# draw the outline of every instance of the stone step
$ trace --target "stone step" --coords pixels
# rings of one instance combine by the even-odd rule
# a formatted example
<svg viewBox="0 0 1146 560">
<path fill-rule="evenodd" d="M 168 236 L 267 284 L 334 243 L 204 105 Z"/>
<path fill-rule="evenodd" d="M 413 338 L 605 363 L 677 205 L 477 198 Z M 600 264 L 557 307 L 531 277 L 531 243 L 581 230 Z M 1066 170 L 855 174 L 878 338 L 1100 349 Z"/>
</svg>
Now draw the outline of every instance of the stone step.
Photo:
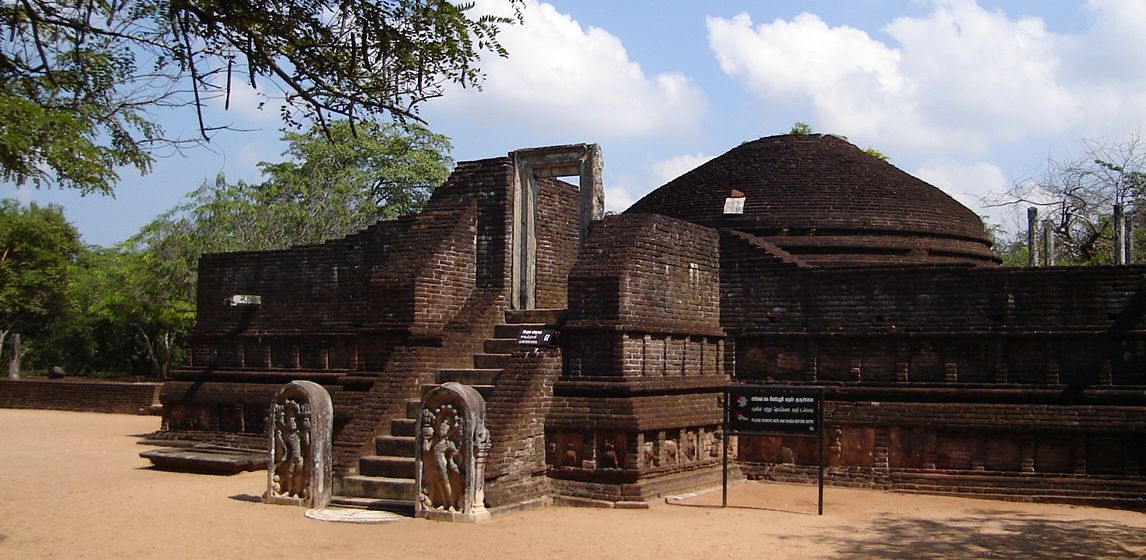
<svg viewBox="0 0 1146 560">
<path fill-rule="evenodd" d="M 951 493 L 970 497 L 985 496 L 1007 495 L 1019 498 L 1031 498 L 1044 497 L 1102 499 L 1135 497 L 1142 495 L 1134 492 L 1109 491 L 1098 489 L 1086 489 L 1006 486 L 1002 485 L 992 487 L 984 486 L 959 486 L 936 484 L 895 484 L 895 490 L 905 492 L 938 493 Z"/>
<path fill-rule="evenodd" d="M 493 354 L 511 354 L 518 348 L 518 343 L 516 338 L 495 338 L 491 339 L 486 339 L 483 344 L 483 349 L 486 353 Z"/>
<path fill-rule="evenodd" d="M 416 419 L 420 413 L 421 405 L 421 400 L 408 400 L 406 404 L 406 417 L 410 419 Z"/>
<path fill-rule="evenodd" d="M 391 436 L 399 436 L 414 437 L 416 428 L 416 420 L 408 418 L 404 418 L 402 419 L 395 419 L 391 421 Z"/>
<path fill-rule="evenodd" d="M 439 369 L 436 377 L 437 383 L 442 384 L 449 382 L 455 382 L 473 386 L 478 385 L 493 385 L 503 370 L 499 368 L 466 368 L 464 369 Z"/>
<path fill-rule="evenodd" d="M 508 324 L 496 325 L 494 329 L 494 338 L 499 339 L 512 339 L 517 340 L 523 329 L 543 329 L 546 325 L 542 323 L 532 323 L 528 324 Z"/>
<path fill-rule="evenodd" d="M 504 369 L 508 364 L 510 355 L 506 354 L 499 354 L 483 353 L 474 355 L 474 366 L 478 369 Z"/>
<path fill-rule="evenodd" d="M 477 390 L 482 397 L 487 400 L 492 396 L 495 386 L 491 384 L 474 384 L 476 385 L 468 385 L 476 390 Z M 434 384 L 421 385 L 421 391 L 423 395 L 435 388 L 441 386 Z"/>
<path fill-rule="evenodd" d="M 382 456 L 407 457 L 413 457 L 416 449 L 415 438 L 411 436 L 375 436 L 375 451 L 377 455 Z"/>
<path fill-rule="evenodd" d="M 408 500 L 412 502 L 416 497 L 415 480 L 407 478 L 375 477 L 360 475 L 352 475 L 336 479 L 334 494 L 354 497 L 393 500 Z"/>
<path fill-rule="evenodd" d="M 507 324 L 541 324 L 556 325 L 562 322 L 567 311 L 566 309 L 530 309 L 526 310 L 507 310 L 505 314 L 505 319 Z"/>
<path fill-rule="evenodd" d="M 359 474 L 366 476 L 397 478 L 408 478 L 413 479 L 415 475 L 415 460 L 411 453 L 411 456 L 364 456 L 359 458 Z"/>
<path fill-rule="evenodd" d="M 366 390 L 378 380 L 377 376 L 351 375 L 346 375 L 339 378 L 336 382 L 341 386 L 353 390 Z"/>
<path fill-rule="evenodd" d="M 992 492 L 970 493 L 939 489 L 903 489 L 895 488 L 893 492 L 908 494 L 920 494 L 994 500 L 1045 503 L 1056 503 L 1110 507 L 1116 507 L 1130 509 L 1140 509 L 1146 505 L 1146 499 L 1140 496 L 1132 496 L 1123 494 L 1110 496 L 1087 496 L 1060 492 L 1056 490 L 1047 490 L 1040 493 L 1030 494 L 1017 494 L 1006 492 Z"/>
<path fill-rule="evenodd" d="M 336 495 L 332 497 L 331 504 L 338 507 L 350 508 L 375 511 L 385 511 L 413 517 L 415 508 L 413 500 L 397 500 L 368 498 Z"/>
<path fill-rule="evenodd" d="M 929 472 L 893 472 L 889 478 L 897 484 L 911 483 L 969 487 L 981 487 L 990 488 L 1035 486 L 1045 488 L 1049 487 L 1083 491 L 1115 491 L 1135 493 L 1146 493 L 1146 480 L 1060 476 L 1049 473 L 1034 474 L 1009 472 L 994 474 L 943 473 Z"/>
</svg>

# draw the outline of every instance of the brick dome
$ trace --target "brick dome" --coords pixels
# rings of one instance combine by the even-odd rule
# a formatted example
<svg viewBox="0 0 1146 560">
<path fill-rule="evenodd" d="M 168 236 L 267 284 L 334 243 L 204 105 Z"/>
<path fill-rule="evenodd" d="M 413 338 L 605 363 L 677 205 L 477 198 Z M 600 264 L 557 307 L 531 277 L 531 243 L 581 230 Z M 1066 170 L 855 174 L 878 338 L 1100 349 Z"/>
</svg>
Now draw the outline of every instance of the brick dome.
<svg viewBox="0 0 1146 560">
<path fill-rule="evenodd" d="M 995 267 L 999 260 L 990 252 L 990 244 L 980 217 L 941 190 L 869 154 L 838 136 L 812 134 L 773 136 L 747 142 L 664 185 L 635 203 L 626 213 L 657 213 L 719 229 L 736 229 L 767 240 L 809 264 L 819 266 L 871 266 L 925 264 L 954 264 Z M 726 198 L 744 196 L 742 213 L 726 213 Z"/>
</svg>

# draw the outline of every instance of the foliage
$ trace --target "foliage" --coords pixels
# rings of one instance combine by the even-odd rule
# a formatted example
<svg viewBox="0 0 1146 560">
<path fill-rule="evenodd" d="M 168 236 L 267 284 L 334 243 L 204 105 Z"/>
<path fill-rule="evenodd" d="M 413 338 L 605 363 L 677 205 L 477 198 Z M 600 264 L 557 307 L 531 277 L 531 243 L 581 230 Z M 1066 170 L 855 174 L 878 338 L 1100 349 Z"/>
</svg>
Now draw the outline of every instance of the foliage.
<svg viewBox="0 0 1146 560">
<path fill-rule="evenodd" d="M 1058 264 L 1108 264 L 1111 260 L 1113 236 L 1112 212 L 1115 204 L 1122 204 L 1128 216 L 1132 216 L 1146 199 L 1146 141 L 1137 133 L 1114 139 L 1084 140 L 1078 154 L 1061 159 L 1049 158 L 1043 167 L 1035 172 L 1035 177 L 1020 179 L 1005 193 L 988 202 L 995 206 L 1016 205 L 1033 206 L 1040 209 L 1040 218 L 1052 220 Z M 1140 228 L 1134 227 L 1134 236 L 1138 238 Z"/>
<path fill-rule="evenodd" d="M 305 134 L 287 132 L 283 138 L 289 144 L 284 154 L 294 159 L 283 163 L 260 163 L 266 180 L 258 185 L 241 181 L 230 185 L 222 175 L 204 183 L 184 201 L 152 222 L 128 242 L 133 250 L 149 251 L 157 257 L 157 272 L 184 293 L 192 293 L 197 256 L 207 252 L 278 249 L 301 244 L 311 244 L 351 234 L 378 220 L 392 218 L 421 210 L 433 187 L 444 181 L 452 164 L 449 140 L 416 125 L 400 126 L 359 123 L 355 132 L 348 121 L 335 121 L 328 126 L 333 142 L 327 141 L 317 126 Z"/>
<path fill-rule="evenodd" d="M 873 147 L 868 147 L 863 151 L 867 154 L 871 156 L 884 161 L 888 161 L 888 156 L 879 150 Z"/>
<path fill-rule="evenodd" d="M 287 125 L 300 126 L 305 119 L 324 129 L 331 118 L 416 120 L 420 103 L 441 95 L 449 82 L 472 87 L 480 84 L 479 58 L 486 52 L 507 55 L 497 39 L 499 28 L 515 19 L 472 14 L 474 4 L 456 4 L 442 0 L 150 0 L 98 1 L 24 0 L 0 4 L 0 157 L 0 177 L 20 183 L 55 184 L 88 192 L 110 192 L 116 179 L 116 166 L 131 166 L 147 172 L 155 149 L 182 145 L 188 138 L 168 138 L 148 113 L 162 108 L 189 107 L 197 112 L 202 140 L 219 128 L 208 124 L 203 111 L 212 98 L 229 102 L 233 82 L 245 81 L 264 92 L 281 91 L 279 112 Z M 522 0 L 508 0 L 520 21 Z"/>
<path fill-rule="evenodd" d="M 811 126 L 807 123 L 798 121 L 793 125 L 788 134 L 795 135 L 808 135 L 813 133 Z"/>
<path fill-rule="evenodd" d="M 58 206 L 22 206 L 10 199 L 0 200 L 0 357 L 5 352 L 4 343 L 10 333 L 17 332 L 32 336 L 44 331 L 46 324 L 60 312 L 64 305 L 70 263 L 75 259 L 80 249 L 78 234 L 72 225 L 67 222 Z"/>
<path fill-rule="evenodd" d="M 179 361 L 183 334 L 193 323 L 193 308 L 182 301 L 166 301 L 166 289 L 147 267 L 151 259 L 149 255 L 118 248 L 91 247 L 81 255 L 74 267 L 67 293 L 68 307 L 58 320 L 52 322 L 33 353 L 31 362 L 44 368 L 58 364 L 71 373 L 81 375 L 100 375 L 129 373 L 142 377 L 165 377 L 173 364 Z"/>
<path fill-rule="evenodd" d="M 451 147 L 448 139 L 417 125 L 410 125 L 404 128 L 367 122 L 353 126 L 351 121 L 338 121 L 328 126 L 329 140 L 316 128 L 305 134 L 286 132 L 282 138 L 290 144 L 284 155 L 291 157 L 288 161 L 276 164 L 262 163 L 260 167 L 269 180 L 260 187 L 265 202 L 282 208 L 301 209 L 324 216 L 324 231 L 304 232 L 299 227 L 318 225 L 311 215 L 279 216 L 280 223 L 286 223 L 296 237 L 283 244 L 314 242 L 354 231 L 380 218 L 387 219 L 412 213 L 424 206 L 432 189 L 446 180 L 452 162 L 447 155 Z"/>
<path fill-rule="evenodd" d="M 992 252 L 1002 260 L 1001 265 L 1005 267 L 1018 267 L 1027 266 L 1029 262 L 1025 233 L 1019 237 L 1011 237 L 1002 225 L 992 224 L 985 228 L 992 245 Z M 982 216 L 984 223 L 988 223 L 986 217 Z"/>
</svg>

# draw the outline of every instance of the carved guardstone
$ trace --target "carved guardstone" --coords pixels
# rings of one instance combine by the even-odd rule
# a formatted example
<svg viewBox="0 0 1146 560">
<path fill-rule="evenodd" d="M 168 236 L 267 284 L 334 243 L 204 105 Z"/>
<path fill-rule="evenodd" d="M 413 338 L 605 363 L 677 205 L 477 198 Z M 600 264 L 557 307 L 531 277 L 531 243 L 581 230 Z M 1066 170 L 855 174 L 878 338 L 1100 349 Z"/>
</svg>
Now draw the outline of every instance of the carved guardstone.
<svg viewBox="0 0 1146 560">
<path fill-rule="evenodd" d="M 418 494 L 415 506 L 416 517 L 455 522 L 479 522 L 489 519 L 489 514 L 484 505 L 484 466 L 490 443 L 489 433 L 485 426 L 485 401 L 473 387 L 450 381 L 428 392 L 423 398 L 417 426 L 416 483 Z"/>
<path fill-rule="evenodd" d="M 332 492 L 332 432 L 333 408 L 329 393 L 321 386 L 311 381 L 293 381 L 282 388 L 272 402 L 268 421 L 271 449 L 268 466 L 268 485 L 264 502 L 274 504 L 299 505 L 321 509 L 330 503 Z"/>
</svg>

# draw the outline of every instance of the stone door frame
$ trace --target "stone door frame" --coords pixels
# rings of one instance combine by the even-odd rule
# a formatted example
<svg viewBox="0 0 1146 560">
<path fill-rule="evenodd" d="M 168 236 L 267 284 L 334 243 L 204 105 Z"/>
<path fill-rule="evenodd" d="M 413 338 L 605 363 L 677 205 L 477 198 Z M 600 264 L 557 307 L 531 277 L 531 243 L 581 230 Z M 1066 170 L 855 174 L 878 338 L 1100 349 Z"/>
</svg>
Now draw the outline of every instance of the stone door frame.
<svg viewBox="0 0 1146 560">
<path fill-rule="evenodd" d="M 512 309 L 534 309 L 536 302 L 536 266 L 538 203 L 538 178 L 579 177 L 579 245 L 584 242 L 590 222 L 601 219 L 604 213 L 604 195 L 602 179 L 603 160 L 600 146 L 596 144 L 575 144 L 518 150 L 510 153 L 515 168 L 513 193 L 511 305 Z"/>
</svg>

